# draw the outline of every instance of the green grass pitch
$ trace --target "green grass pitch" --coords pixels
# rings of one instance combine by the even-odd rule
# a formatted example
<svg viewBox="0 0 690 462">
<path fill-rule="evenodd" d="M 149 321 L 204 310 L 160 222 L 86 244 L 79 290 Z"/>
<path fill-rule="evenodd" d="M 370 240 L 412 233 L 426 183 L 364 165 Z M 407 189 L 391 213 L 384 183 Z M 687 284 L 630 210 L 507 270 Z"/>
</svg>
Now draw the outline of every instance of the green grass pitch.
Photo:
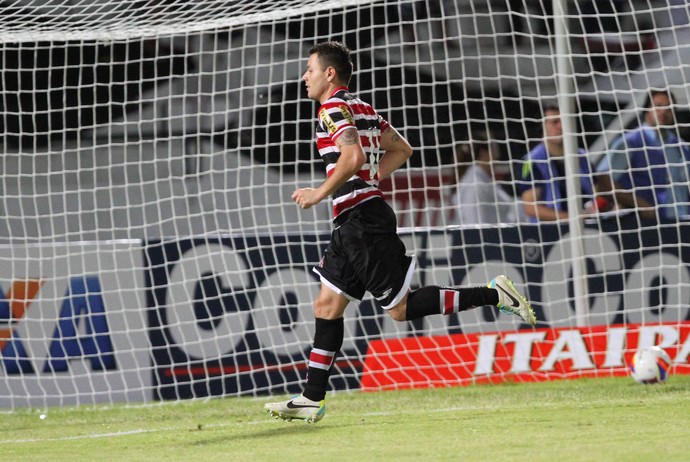
<svg viewBox="0 0 690 462">
<path fill-rule="evenodd" d="M 65 461 L 83 460 L 162 461 L 345 461 L 455 460 L 462 461 L 690 461 L 690 376 L 673 376 L 663 385 L 638 385 L 628 377 L 411 390 L 380 392 L 341 392 L 327 397 L 327 414 L 321 422 L 312 425 L 299 421 L 288 422 L 276 420 L 263 413 L 262 405 L 266 398 L 231 398 L 156 404 L 144 406 L 94 406 L 15 411 L 0 416 L 0 459 L 11 461 L 36 460 Z"/>
</svg>

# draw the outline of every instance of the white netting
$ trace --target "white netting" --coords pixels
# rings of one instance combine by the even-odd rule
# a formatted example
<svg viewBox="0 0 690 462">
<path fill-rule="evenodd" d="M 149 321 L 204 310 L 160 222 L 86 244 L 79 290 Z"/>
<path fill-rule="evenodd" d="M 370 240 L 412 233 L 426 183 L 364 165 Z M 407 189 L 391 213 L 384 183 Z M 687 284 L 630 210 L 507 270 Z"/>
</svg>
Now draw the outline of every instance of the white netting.
<svg viewBox="0 0 690 462">
<path fill-rule="evenodd" d="M 690 15 L 685 2 L 635 1 L 524 2 L 506 1 L 161 1 L 92 1 L 7 1 L 0 16 L 0 120 L 3 155 L 0 165 L 0 269 L 0 406 L 126 401 L 296 391 L 303 379 L 312 330 L 311 303 L 319 284 L 310 268 L 318 262 L 331 230 L 329 203 L 302 212 L 289 201 L 293 189 L 323 182 L 324 172 L 314 146 L 315 104 L 307 99 L 301 79 L 310 45 L 329 38 L 343 41 L 353 49 L 356 70 L 351 89 L 372 104 L 408 138 L 417 151 L 407 166 L 381 185 L 398 214 L 403 238 L 419 264 L 413 285 L 483 285 L 496 274 L 508 274 L 533 302 L 541 323 L 536 332 L 489 308 L 397 325 L 369 299 L 347 310 L 345 343 L 331 383 L 334 388 L 388 388 L 625 373 L 625 364 L 637 344 L 660 343 L 671 350 L 679 371 L 687 370 L 690 279 L 686 221 L 640 221 L 632 210 L 582 216 L 590 195 L 580 180 L 590 180 L 618 137 L 640 124 L 649 87 L 672 90 L 676 136 L 689 139 Z M 557 222 L 531 223 L 525 211 L 525 190 L 546 188 L 523 163 L 523 156 L 542 141 L 542 104 L 549 102 L 561 106 L 566 150 L 562 199 L 571 213 Z M 687 158 L 664 167 L 679 190 L 687 181 Z M 582 174 L 573 153 L 582 147 L 591 171 Z M 682 153 L 684 141 L 675 141 L 669 149 Z"/>
</svg>

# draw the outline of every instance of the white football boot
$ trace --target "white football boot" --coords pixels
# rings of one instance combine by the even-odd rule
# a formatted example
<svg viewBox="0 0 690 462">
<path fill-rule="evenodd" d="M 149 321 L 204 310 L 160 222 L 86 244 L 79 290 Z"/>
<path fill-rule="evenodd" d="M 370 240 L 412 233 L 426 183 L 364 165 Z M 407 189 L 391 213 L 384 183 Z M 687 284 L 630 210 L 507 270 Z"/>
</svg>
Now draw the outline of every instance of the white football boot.
<svg viewBox="0 0 690 462">
<path fill-rule="evenodd" d="M 528 324 L 532 326 L 536 326 L 536 318 L 533 310 L 527 301 L 515 288 L 511 280 L 504 276 L 503 274 L 492 279 L 487 286 L 497 290 L 499 298 L 497 306 L 500 311 L 519 316 Z"/>
<path fill-rule="evenodd" d="M 289 421 L 296 419 L 304 420 L 308 423 L 315 423 L 322 419 L 326 411 L 325 404 L 325 400 L 315 401 L 308 399 L 301 395 L 297 395 L 287 400 L 281 402 L 265 403 L 264 410 L 274 417 Z"/>
</svg>

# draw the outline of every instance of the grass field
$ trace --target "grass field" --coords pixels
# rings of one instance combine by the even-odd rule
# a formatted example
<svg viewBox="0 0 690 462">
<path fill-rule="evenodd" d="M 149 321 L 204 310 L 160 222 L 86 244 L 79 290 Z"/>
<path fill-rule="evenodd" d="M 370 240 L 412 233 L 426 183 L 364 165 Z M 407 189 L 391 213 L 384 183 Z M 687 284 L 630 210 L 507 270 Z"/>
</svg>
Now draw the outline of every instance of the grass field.
<svg viewBox="0 0 690 462">
<path fill-rule="evenodd" d="M 273 419 L 262 413 L 262 403 L 267 399 L 233 398 L 132 407 L 121 406 L 69 408 L 53 408 L 43 411 L 20 410 L 0 417 L 0 461 L 32 460 L 71 461 L 112 460 L 209 461 L 213 460 L 348 461 L 450 460 L 469 461 L 690 461 L 690 376 L 672 376 L 666 384 L 653 386 L 636 385 L 630 378 L 589 379 L 528 384 L 510 384 L 371 393 L 359 392 L 336 394 L 327 398 L 328 413 L 321 422 L 311 426 L 301 421 L 286 422 Z M 38 418 L 45 411 L 46 418 Z"/>
</svg>

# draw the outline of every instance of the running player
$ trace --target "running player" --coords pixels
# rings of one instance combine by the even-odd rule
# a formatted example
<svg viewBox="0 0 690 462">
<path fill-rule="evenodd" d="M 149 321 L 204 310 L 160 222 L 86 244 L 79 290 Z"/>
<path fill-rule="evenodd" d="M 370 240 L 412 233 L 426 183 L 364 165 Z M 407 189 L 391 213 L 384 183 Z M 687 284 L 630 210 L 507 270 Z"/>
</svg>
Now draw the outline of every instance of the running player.
<svg viewBox="0 0 690 462">
<path fill-rule="evenodd" d="M 428 286 L 411 291 L 410 286 L 415 264 L 398 235 L 395 214 L 383 198 L 378 183 L 405 163 L 414 152 L 407 140 L 369 105 L 350 92 L 348 86 L 353 70 L 349 48 L 338 42 L 323 42 L 311 48 L 303 77 L 309 98 L 320 103 L 316 140 L 318 151 L 326 166 L 327 178 L 318 188 L 298 188 L 292 195 L 293 200 L 300 208 L 307 209 L 332 196 L 333 201 L 334 225 L 330 242 L 319 265 L 314 268 L 321 281 L 320 291 L 314 303 L 315 327 L 313 346 L 309 358 L 306 383 L 302 394 L 285 401 L 265 404 L 265 410 L 275 417 L 287 420 L 301 419 L 311 423 L 319 421 L 325 414 L 325 399 L 330 371 L 343 342 L 344 332 L 343 316 L 348 303 L 362 299 L 366 292 L 370 292 L 386 312 L 397 321 L 412 320 L 435 314 L 448 314 L 486 305 L 495 305 L 502 311 L 520 316 L 531 326 L 537 323 L 529 303 L 518 293 L 509 279 L 502 275 L 492 279 L 487 287 L 455 288 Z"/>
</svg>

